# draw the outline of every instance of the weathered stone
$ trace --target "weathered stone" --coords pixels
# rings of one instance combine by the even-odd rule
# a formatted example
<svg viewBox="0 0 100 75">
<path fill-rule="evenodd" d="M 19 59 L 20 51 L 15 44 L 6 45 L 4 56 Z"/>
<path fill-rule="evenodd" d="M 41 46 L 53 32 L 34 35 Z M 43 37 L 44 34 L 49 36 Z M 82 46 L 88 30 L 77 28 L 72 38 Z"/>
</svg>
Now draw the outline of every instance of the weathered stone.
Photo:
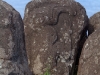
<svg viewBox="0 0 100 75">
<path fill-rule="evenodd" d="M 28 55 L 29 64 L 31 69 L 34 73 L 34 74 L 39 75 L 43 74 L 46 70 L 49 67 L 51 75 L 71 75 L 73 72 L 73 65 L 75 61 L 75 58 L 76 52 L 78 49 L 79 41 L 84 39 L 82 38 L 86 35 L 86 30 L 85 30 L 87 23 L 88 18 L 87 18 L 85 10 L 80 4 L 72 0 L 48 0 L 50 1 L 44 0 L 33 0 L 35 1 L 31 1 L 26 7 L 24 19 L 25 29 L 26 47 Z M 82 33 L 85 33 L 85 34 L 82 35 Z"/>
<path fill-rule="evenodd" d="M 89 35 L 97 29 L 100 29 L 100 12 L 97 12 L 97 13 L 90 17 L 89 22 L 89 27 L 87 28 L 89 28 L 88 32 L 89 30 Z"/>
<path fill-rule="evenodd" d="M 78 75 L 100 75 L 100 29 L 95 30 L 90 36 L 89 36 L 84 45 L 80 59 L 78 71 Z"/>
<path fill-rule="evenodd" d="M 5 2 L 1 0 L 0 1 L 0 75 L 31 75 L 31 72 L 29 71 L 27 59 L 25 48 L 24 33 L 24 28 L 22 20 L 18 12 L 8 4 Z"/>
<path fill-rule="evenodd" d="M 82 53 L 80 59 L 78 71 L 78 75 L 100 75 L 100 66 L 99 68 L 100 64 L 99 62 L 100 60 L 100 52 L 99 51 L 100 47 L 99 42 L 100 44 L 100 12 L 99 12 L 95 14 L 91 17 L 90 16 L 89 24 L 89 28 L 88 26 L 89 30 L 89 36 L 84 45 L 83 50 L 82 48 Z"/>
</svg>

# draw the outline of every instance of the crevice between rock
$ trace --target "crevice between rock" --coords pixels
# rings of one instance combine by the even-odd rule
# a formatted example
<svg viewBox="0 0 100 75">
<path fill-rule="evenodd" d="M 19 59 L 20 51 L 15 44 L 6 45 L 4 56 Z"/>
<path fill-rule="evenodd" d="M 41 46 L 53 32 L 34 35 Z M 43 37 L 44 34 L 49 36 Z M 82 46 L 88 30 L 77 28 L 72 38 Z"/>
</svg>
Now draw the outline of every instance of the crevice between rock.
<svg viewBox="0 0 100 75">
<path fill-rule="evenodd" d="M 88 37 L 88 26 L 86 26 L 82 32 L 82 34 L 78 43 L 77 46 L 78 47 L 75 53 L 76 53 L 75 56 L 75 60 L 74 58 L 75 62 L 73 65 L 72 71 L 70 72 L 72 72 L 71 75 L 77 75 L 78 68 L 80 56 L 81 56 L 82 49 L 85 42 Z"/>
</svg>

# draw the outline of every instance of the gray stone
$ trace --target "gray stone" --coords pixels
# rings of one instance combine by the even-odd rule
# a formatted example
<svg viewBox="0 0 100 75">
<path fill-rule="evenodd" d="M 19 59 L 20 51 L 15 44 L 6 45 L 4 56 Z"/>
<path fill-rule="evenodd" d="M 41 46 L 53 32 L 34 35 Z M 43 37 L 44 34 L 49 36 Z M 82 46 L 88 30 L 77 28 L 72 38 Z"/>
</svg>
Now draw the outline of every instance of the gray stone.
<svg viewBox="0 0 100 75">
<path fill-rule="evenodd" d="M 5 2 L 1 0 L 0 1 L 0 75 L 31 75 L 31 72 L 29 71 L 28 62 L 25 49 L 24 33 L 24 28 L 22 20 L 19 14 L 15 9 Z"/>
<path fill-rule="evenodd" d="M 100 47 L 100 44 L 99 46 L 100 42 L 100 12 L 99 12 L 95 14 L 91 17 L 90 16 L 89 25 L 89 36 L 84 45 L 82 51 L 79 62 L 78 73 L 78 75 L 100 75 L 100 49 L 99 51 Z"/>
<path fill-rule="evenodd" d="M 82 50 L 82 53 L 80 59 L 78 70 L 78 74 L 76 75 L 100 75 L 100 30 L 98 29 L 92 33 L 88 38 L 86 41 Z"/>
<path fill-rule="evenodd" d="M 89 30 L 89 35 L 97 29 L 100 29 L 100 12 L 95 13 L 93 16 L 90 17 L 89 22 L 89 27 L 87 28 L 89 28 L 88 32 Z"/>
<path fill-rule="evenodd" d="M 24 21 L 25 27 L 24 25 L 25 30 L 25 34 L 26 46 L 28 57 L 30 67 L 34 74 L 39 75 L 44 74 L 46 70 L 48 67 L 51 74 L 52 75 L 70 75 L 73 73 L 73 69 L 76 58 L 75 58 L 77 53 L 76 53 L 79 47 L 78 47 L 80 40 L 83 40 L 83 38 L 86 34 L 87 21 L 88 19 L 84 8 L 78 3 L 72 0 L 49 0 L 51 1 L 43 0 L 35 0 L 28 3 L 28 5 L 26 7 L 24 19 Z"/>
</svg>

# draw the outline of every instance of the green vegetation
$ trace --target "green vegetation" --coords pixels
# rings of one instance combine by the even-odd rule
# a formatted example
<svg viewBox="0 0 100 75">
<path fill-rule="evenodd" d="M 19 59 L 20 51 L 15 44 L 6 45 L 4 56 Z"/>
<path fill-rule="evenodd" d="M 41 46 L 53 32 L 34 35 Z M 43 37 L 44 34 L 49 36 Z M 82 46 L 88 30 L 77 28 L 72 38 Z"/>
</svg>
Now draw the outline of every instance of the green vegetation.
<svg viewBox="0 0 100 75">
<path fill-rule="evenodd" d="M 43 75 L 51 75 L 49 66 L 44 73 Z"/>
<path fill-rule="evenodd" d="M 44 73 L 41 75 L 51 75 L 49 66 Z M 74 71 L 74 75 L 77 75 L 78 65 L 76 65 Z"/>
</svg>

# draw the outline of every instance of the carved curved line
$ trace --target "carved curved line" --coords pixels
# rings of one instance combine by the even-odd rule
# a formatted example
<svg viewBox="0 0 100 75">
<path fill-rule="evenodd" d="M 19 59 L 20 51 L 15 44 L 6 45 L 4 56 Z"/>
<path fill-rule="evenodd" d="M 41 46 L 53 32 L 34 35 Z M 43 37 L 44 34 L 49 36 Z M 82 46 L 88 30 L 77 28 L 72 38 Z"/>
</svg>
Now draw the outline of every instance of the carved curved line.
<svg viewBox="0 0 100 75">
<path fill-rule="evenodd" d="M 53 17 L 50 18 L 50 20 L 49 24 L 53 25 L 51 24 L 55 25 L 57 22 L 58 18 L 61 13 L 67 13 L 69 15 L 74 16 L 75 15 L 73 10 L 67 6 L 55 6 L 52 11 L 51 15 L 49 15 Z"/>
<path fill-rule="evenodd" d="M 43 14 L 45 13 L 36 13 L 36 15 L 43 15 L 41 16 L 43 20 L 44 17 L 44 20 L 42 24 L 55 25 L 58 21 L 59 16 L 61 13 L 65 13 L 71 16 L 75 16 L 76 15 L 75 11 L 73 11 L 70 7 L 66 6 L 54 6 L 56 7 L 52 7 L 54 8 L 48 11 L 48 15 Z M 46 19 L 46 15 L 48 17 L 48 19 Z"/>
</svg>

